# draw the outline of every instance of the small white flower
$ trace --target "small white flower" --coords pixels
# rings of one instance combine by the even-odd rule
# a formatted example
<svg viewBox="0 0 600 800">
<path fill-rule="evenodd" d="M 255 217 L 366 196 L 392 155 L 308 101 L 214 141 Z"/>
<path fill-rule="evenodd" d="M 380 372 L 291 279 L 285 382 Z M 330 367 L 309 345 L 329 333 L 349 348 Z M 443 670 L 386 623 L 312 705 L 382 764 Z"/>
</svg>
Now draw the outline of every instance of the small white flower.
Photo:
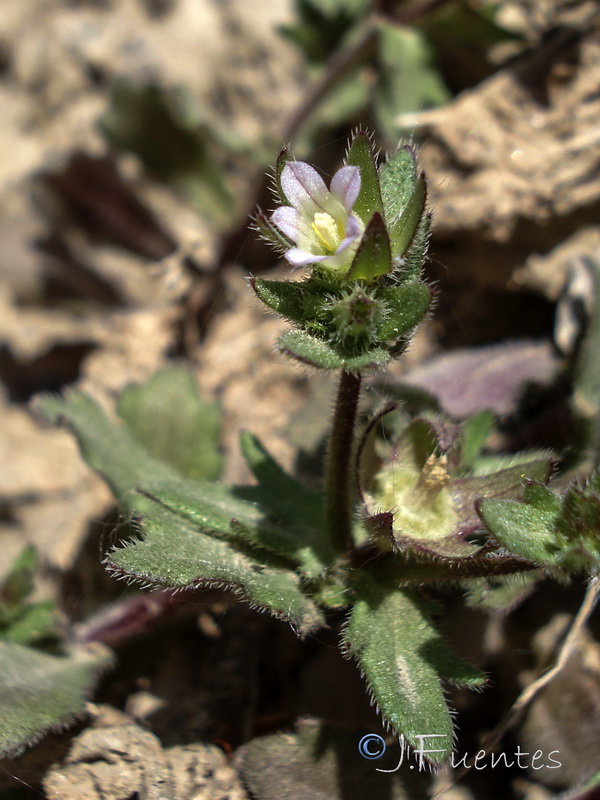
<svg viewBox="0 0 600 800">
<path fill-rule="evenodd" d="M 288 239 L 297 245 L 286 251 L 285 258 L 295 267 L 316 264 L 328 269 L 343 272 L 349 269 L 364 229 L 364 223 L 356 214 L 350 213 L 360 191 L 361 183 L 360 169 L 355 166 L 344 166 L 333 175 L 329 189 L 314 168 L 304 162 L 294 161 L 286 164 L 281 175 L 281 187 L 290 205 L 279 208 L 272 215 L 271 220 Z"/>
</svg>

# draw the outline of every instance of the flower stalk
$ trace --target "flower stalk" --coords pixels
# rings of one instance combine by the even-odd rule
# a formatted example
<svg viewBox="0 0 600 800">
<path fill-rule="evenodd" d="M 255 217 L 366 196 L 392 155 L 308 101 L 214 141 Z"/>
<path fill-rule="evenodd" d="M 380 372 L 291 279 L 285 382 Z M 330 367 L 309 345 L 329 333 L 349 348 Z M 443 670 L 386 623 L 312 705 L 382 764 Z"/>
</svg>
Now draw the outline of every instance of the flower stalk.
<svg viewBox="0 0 600 800">
<path fill-rule="evenodd" d="M 352 525 L 352 513 L 351 470 L 355 427 L 361 383 L 361 375 L 342 370 L 340 378 L 326 462 L 325 480 L 326 521 L 328 536 L 335 551 L 350 553 L 353 548 Z"/>
</svg>

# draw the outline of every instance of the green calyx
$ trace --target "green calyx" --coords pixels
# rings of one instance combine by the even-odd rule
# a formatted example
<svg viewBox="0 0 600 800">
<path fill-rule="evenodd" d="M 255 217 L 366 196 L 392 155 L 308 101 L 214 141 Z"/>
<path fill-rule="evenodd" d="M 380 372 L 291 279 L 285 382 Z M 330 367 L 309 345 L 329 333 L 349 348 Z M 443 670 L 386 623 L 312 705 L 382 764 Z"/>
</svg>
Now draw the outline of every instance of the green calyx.
<svg viewBox="0 0 600 800">
<path fill-rule="evenodd" d="M 400 148 L 379 167 L 369 136 L 360 130 L 352 139 L 347 153 L 346 164 L 360 169 L 361 186 L 352 211 L 364 224 L 364 230 L 349 268 L 343 275 L 315 265 L 302 281 L 275 281 L 253 278 L 251 284 L 258 297 L 267 307 L 292 323 L 296 329 L 285 334 L 279 341 L 280 350 L 294 359 L 318 368 L 358 370 L 384 367 L 404 351 L 417 325 L 424 319 L 431 302 L 430 290 L 421 280 L 430 218 L 426 208 L 426 184 L 417 167 L 414 150 L 407 146 Z M 287 245 L 263 213 L 260 232 L 281 250 Z M 285 202 L 279 181 L 283 168 L 290 158 L 286 150 L 280 156 L 276 170 L 280 198 Z"/>
</svg>

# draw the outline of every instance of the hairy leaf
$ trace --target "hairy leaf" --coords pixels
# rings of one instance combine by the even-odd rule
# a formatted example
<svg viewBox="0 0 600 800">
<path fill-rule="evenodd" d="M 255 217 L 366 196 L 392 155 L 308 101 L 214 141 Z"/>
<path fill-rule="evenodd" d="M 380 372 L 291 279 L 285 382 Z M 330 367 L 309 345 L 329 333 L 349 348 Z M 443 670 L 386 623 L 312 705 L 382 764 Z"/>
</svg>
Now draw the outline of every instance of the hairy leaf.
<svg viewBox="0 0 600 800">
<path fill-rule="evenodd" d="M 306 288 L 304 282 L 266 280 L 259 278 L 251 278 L 251 285 L 259 299 L 272 310 L 292 322 L 301 323 L 306 320 L 305 303 Z"/>
<path fill-rule="evenodd" d="M 513 553 L 539 564 L 555 564 L 559 547 L 554 531 L 555 525 L 559 518 L 561 503 L 559 498 L 549 489 L 537 483 L 532 483 L 525 488 L 525 503 L 508 500 L 484 499 L 478 506 L 479 513 L 495 539 Z"/>
<path fill-rule="evenodd" d="M 389 234 L 392 245 L 392 254 L 395 259 L 402 257 L 405 253 L 416 234 L 421 220 L 425 214 L 427 195 L 427 191 L 424 178 L 422 174 L 417 180 L 409 200 L 404 210 L 390 226 Z"/>
<path fill-rule="evenodd" d="M 569 485 L 561 498 L 548 489 L 533 482 L 527 487 L 524 504 L 519 507 L 509 501 L 493 501 L 483 500 L 480 505 L 480 514 L 496 539 L 515 553 L 547 567 L 562 575 L 584 570 L 597 570 L 600 559 L 600 472 L 596 471 L 587 482 L 575 481 Z"/>
<path fill-rule="evenodd" d="M 308 576 L 315 577 L 334 561 L 334 554 L 324 533 L 324 499 L 321 494 L 309 489 L 287 474 L 252 434 L 244 431 L 241 436 L 242 453 L 258 482 L 258 486 L 238 487 L 234 493 L 267 509 L 276 522 L 280 540 L 277 553 L 297 558 Z M 266 543 L 257 538 L 257 543 L 269 547 Z"/>
<path fill-rule="evenodd" d="M 379 212 L 375 212 L 371 218 L 364 232 L 359 246 L 347 276 L 348 281 L 362 280 L 370 281 L 380 276 L 389 274 L 392 269 L 392 260 L 390 240 L 383 218 Z"/>
<path fill-rule="evenodd" d="M 415 748 L 420 746 L 420 736 L 434 735 L 439 738 L 426 740 L 428 747 L 438 751 L 427 755 L 427 759 L 436 764 L 442 763 L 452 752 L 453 731 L 451 718 L 440 682 L 440 675 L 460 685 L 478 685 L 484 680 L 481 674 L 466 665 L 449 650 L 433 625 L 427 605 L 416 593 L 382 584 L 363 574 L 355 584 L 356 600 L 344 636 L 348 652 L 356 658 L 377 704 L 385 720 Z"/>
<path fill-rule="evenodd" d="M 361 187 L 359 195 L 354 205 L 353 209 L 366 225 L 375 213 L 383 214 L 383 205 L 379 183 L 379 177 L 372 145 L 368 135 L 360 131 L 353 137 L 346 160 L 348 165 L 360 167 Z"/>
<path fill-rule="evenodd" d="M 288 620 L 302 635 L 323 623 L 322 616 L 311 599 L 303 593 L 300 579 L 292 570 L 272 566 L 265 563 L 264 553 L 259 552 L 255 559 L 249 549 L 208 535 L 190 521 L 153 502 L 143 514 L 139 523 L 143 540 L 131 543 L 112 552 L 106 559 L 107 568 L 117 575 L 131 577 L 147 584 L 173 588 L 218 587 L 231 590 L 255 606 L 269 611 L 276 617 Z"/>
<path fill-rule="evenodd" d="M 153 457 L 170 465 L 187 478 L 202 478 L 213 480 L 219 477 L 222 467 L 222 458 L 219 450 L 220 428 L 220 412 L 216 404 L 203 402 L 194 375 L 183 366 L 170 366 L 156 373 L 143 384 L 129 387 L 122 393 L 118 407 L 118 414 L 126 423 L 135 440 L 143 446 Z"/>
<path fill-rule="evenodd" d="M 413 149 L 407 145 L 394 152 L 380 168 L 380 182 L 386 222 L 389 226 L 393 227 L 403 215 L 414 193 L 415 185 L 418 179 L 416 161 Z"/>
<path fill-rule="evenodd" d="M 86 701 L 101 672 L 111 665 L 111 655 L 107 648 L 97 644 L 76 650 L 67 657 L 51 656 L 18 644 L 0 641 L 0 704 L 2 723 L 0 727 L 0 758 L 13 757 L 38 740 L 50 729 L 62 728 L 72 722 L 75 717 L 84 713 Z"/>
<path fill-rule="evenodd" d="M 126 574 L 145 583 L 174 587 L 218 585 L 232 589 L 257 606 L 270 609 L 276 616 L 287 618 L 303 632 L 321 621 L 313 602 L 303 595 L 289 559 L 281 566 L 273 567 L 268 564 L 282 561 L 262 549 L 255 559 L 248 554 L 249 544 L 259 544 L 277 552 L 284 547 L 291 550 L 290 537 L 269 516 L 268 511 L 240 497 L 222 485 L 203 481 L 190 482 L 183 479 L 173 470 L 149 456 L 132 438 L 126 427 L 111 422 L 92 399 L 73 392 L 65 401 L 43 397 L 39 408 L 52 418 L 68 422 L 75 432 L 86 459 L 107 481 L 120 502 L 141 519 L 141 530 L 145 540 L 116 551 L 109 557 L 109 566 L 122 575 Z M 296 561 L 301 563 L 304 554 L 309 567 L 317 571 L 321 566 L 299 538 L 294 542 Z"/>
<path fill-rule="evenodd" d="M 350 732 L 313 720 L 300 720 L 295 733 L 279 733 L 255 738 L 242 748 L 240 758 L 242 774 L 252 793 L 259 800 L 326 800 L 343 800 L 367 797 L 371 800 L 405 800 L 418 794 L 408 793 L 404 782 L 407 776 L 391 771 L 387 774 L 377 772 L 376 767 L 387 767 L 389 759 L 380 762 L 362 758 L 358 748 L 362 732 Z M 426 776 L 408 772 L 411 785 L 422 781 L 421 791 L 425 791 Z"/>
<path fill-rule="evenodd" d="M 376 295 L 385 302 L 387 313 L 384 320 L 380 326 L 378 332 L 380 339 L 384 341 L 392 341 L 412 333 L 413 329 L 421 322 L 429 307 L 431 300 L 431 294 L 429 288 L 423 284 L 417 283 L 383 289 Z"/>
<path fill-rule="evenodd" d="M 283 335 L 278 341 L 278 346 L 282 352 L 308 365 L 325 369 L 338 369 L 342 368 L 350 371 L 354 370 L 369 369 L 386 366 L 390 359 L 387 351 L 380 348 L 375 348 L 359 355 L 344 355 L 325 341 L 302 331 L 293 330 Z"/>
<path fill-rule="evenodd" d="M 105 479 L 120 504 L 130 510 L 141 510 L 145 505 L 144 498 L 136 491 L 139 486 L 150 481 L 168 478 L 175 479 L 179 477 L 173 469 L 151 457 L 142 445 L 135 441 L 125 424 L 112 422 L 97 403 L 90 397 L 80 392 L 71 392 L 63 399 L 52 396 L 42 396 L 36 400 L 36 408 L 55 424 L 65 424 L 71 428 L 76 437 L 83 456 L 87 463 Z"/>
</svg>

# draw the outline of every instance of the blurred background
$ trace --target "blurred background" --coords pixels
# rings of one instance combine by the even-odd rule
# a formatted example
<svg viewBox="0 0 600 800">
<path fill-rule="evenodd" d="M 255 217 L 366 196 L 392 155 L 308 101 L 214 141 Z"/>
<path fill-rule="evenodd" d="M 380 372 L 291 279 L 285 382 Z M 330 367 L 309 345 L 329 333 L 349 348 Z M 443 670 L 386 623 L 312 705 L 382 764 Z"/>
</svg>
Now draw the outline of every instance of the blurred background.
<svg viewBox="0 0 600 800">
<path fill-rule="evenodd" d="M 0 575 L 29 543 L 37 550 L 36 593 L 53 601 L 68 627 L 120 598 L 124 590 L 102 574 L 100 555 L 112 542 L 118 519 L 109 490 L 83 463 L 69 434 L 43 426 L 29 408 L 36 393 L 83 388 L 110 409 L 120 391 L 174 360 L 190 364 L 207 399 L 220 401 L 223 411 L 222 447 L 227 480 L 248 479 L 236 442 L 240 427 L 256 432 L 287 468 L 296 461 L 299 448 L 318 444 L 331 401 L 327 379 L 297 371 L 272 350 L 281 323 L 262 313 L 244 281 L 250 273 L 289 274 L 248 226 L 256 206 L 271 209 L 270 169 L 282 145 L 331 176 L 343 159 L 349 133 L 359 127 L 368 130 L 383 153 L 408 140 L 418 144 L 420 162 L 428 177 L 433 226 L 427 277 L 435 287 L 436 306 L 403 362 L 382 380 L 391 386 L 401 375 L 438 393 L 445 411 L 458 418 L 488 406 L 501 422 L 501 447 L 565 448 L 572 432 L 559 374 L 582 338 L 592 302 L 584 277 L 573 287 L 578 264 L 597 257 L 600 245 L 600 23 L 597 3 L 587 0 L 513 1 L 451 0 L 0 0 Z M 492 717 L 513 698 L 523 674 L 546 657 L 563 631 L 553 613 L 572 614 L 582 590 L 551 585 L 511 623 L 473 621 L 475 646 L 465 634 L 464 650 L 484 667 L 496 662 L 500 677 L 491 696 Z M 502 779 L 496 796 L 549 797 L 598 765 L 598 644 L 589 640 L 588 728 L 565 722 L 564 770 L 541 787 L 537 776 Z M 105 696 L 115 707 L 126 708 L 129 696 L 144 691 L 147 666 L 119 675 Z M 221 623 L 244 654 L 246 611 Z M 260 724 L 266 731 L 291 720 L 292 700 Z M 286 639 L 281 650 L 298 671 L 308 654 Z M 39 788 L 43 767 L 7 768 Z M 187 738 L 217 737 L 211 724 L 196 723 Z M 480 707 L 471 719 L 474 730 L 488 722 Z M 212 613 L 203 622 L 212 633 L 221 612 Z M 554 627 L 534 646 L 532 636 L 551 623 Z M 451 350 L 456 360 L 425 366 Z M 188 681 L 195 648 L 181 668 Z M 236 689 L 222 690 L 230 708 Z M 168 694 L 172 709 L 183 701 Z"/>
</svg>

